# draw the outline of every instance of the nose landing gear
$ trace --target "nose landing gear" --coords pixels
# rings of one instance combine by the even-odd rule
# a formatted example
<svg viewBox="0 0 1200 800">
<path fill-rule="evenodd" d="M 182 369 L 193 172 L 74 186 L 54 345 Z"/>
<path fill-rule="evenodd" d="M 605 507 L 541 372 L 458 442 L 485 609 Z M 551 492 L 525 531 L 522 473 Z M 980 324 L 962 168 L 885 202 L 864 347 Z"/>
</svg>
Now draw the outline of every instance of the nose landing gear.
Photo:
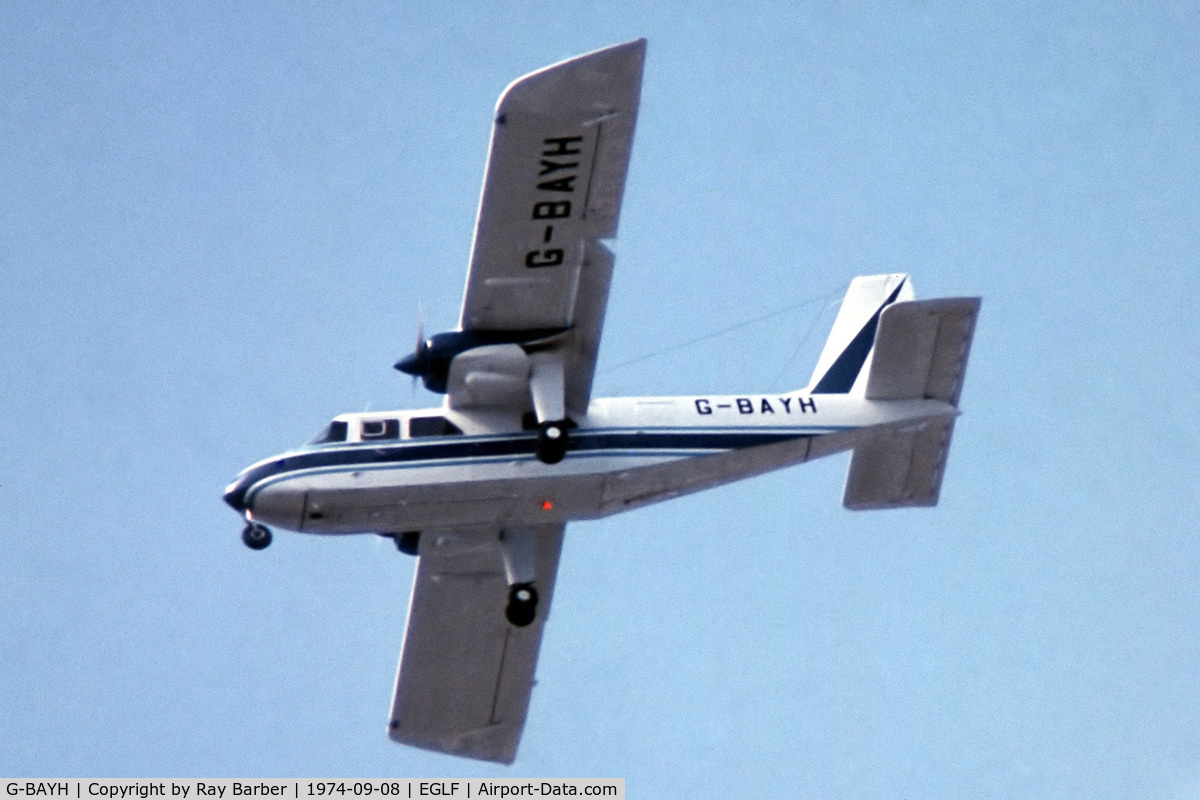
<svg viewBox="0 0 1200 800">
<path fill-rule="evenodd" d="M 242 533 L 242 540 L 245 545 L 253 550 L 262 550 L 271 544 L 272 539 L 272 535 L 270 531 L 267 527 L 257 523 L 248 523 Z"/>
</svg>

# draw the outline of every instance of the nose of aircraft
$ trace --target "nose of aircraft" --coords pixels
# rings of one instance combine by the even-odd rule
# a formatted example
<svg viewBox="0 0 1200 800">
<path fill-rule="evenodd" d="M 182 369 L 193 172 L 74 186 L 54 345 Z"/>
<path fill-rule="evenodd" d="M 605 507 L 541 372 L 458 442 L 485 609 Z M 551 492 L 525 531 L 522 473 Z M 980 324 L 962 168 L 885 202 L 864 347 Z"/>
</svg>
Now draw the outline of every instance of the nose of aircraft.
<svg viewBox="0 0 1200 800">
<path fill-rule="evenodd" d="M 290 481 L 281 475 L 285 461 L 281 459 L 276 459 L 247 470 L 225 489 L 223 499 L 229 506 L 242 515 L 253 514 L 254 522 L 273 525 L 292 530 L 300 530 L 307 494 L 306 489 L 296 481 Z M 274 477 L 275 480 L 265 480 Z"/>
<path fill-rule="evenodd" d="M 227 487 L 223 495 L 224 501 L 232 508 L 239 513 L 246 511 L 245 496 L 245 487 L 240 480 L 232 483 Z"/>
</svg>

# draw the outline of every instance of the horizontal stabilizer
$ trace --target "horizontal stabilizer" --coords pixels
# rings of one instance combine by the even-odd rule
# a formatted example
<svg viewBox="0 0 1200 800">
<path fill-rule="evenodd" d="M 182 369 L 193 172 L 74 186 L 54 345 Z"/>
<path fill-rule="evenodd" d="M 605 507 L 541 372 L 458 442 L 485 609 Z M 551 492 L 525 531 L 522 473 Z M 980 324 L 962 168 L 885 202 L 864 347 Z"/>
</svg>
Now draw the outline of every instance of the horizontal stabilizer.
<svg viewBox="0 0 1200 800">
<path fill-rule="evenodd" d="M 954 424 L 954 418 L 942 418 L 905 429 L 885 429 L 870 440 L 854 449 L 844 491 L 843 504 L 847 509 L 858 510 L 932 506 L 937 504 Z"/>
<path fill-rule="evenodd" d="M 958 407 L 975 324 L 980 306 L 980 298 L 941 298 L 932 300 L 895 302 L 885 307 L 880 315 L 864 393 L 868 400 L 936 400 Z M 842 501 L 848 509 L 875 509 L 937 505 L 954 426 L 954 417 L 946 416 L 906 426 L 882 428 L 854 448 Z"/>
<path fill-rule="evenodd" d="M 957 406 L 980 302 L 980 298 L 941 298 L 921 301 L 896 302 L 883 309 L 875 339 L 875 348 L 866 385 L 866 398 L 875 400 L 936 399 Z"/>
</svg>

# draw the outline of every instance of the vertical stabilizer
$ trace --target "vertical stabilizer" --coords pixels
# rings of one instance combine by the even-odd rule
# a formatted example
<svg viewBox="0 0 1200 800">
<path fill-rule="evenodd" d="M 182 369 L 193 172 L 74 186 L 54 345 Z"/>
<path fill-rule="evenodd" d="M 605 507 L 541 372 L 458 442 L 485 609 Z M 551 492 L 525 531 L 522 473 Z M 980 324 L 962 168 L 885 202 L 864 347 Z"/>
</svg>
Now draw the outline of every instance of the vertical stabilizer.
<svg viewBox="0 0 1200 800">
<path fill-rule="evenodd" d="M 850 284 L 824 348 L 819 358 L 807 391 L 824 394 L 849 393 L 862 376 L 874 343 L 880 316 L 884 308 L 897 301 L 911 300 L 914 296 L 911 282 L 906 274 L 887 274 L 883 275 L 857 277 Z"/>
</svg>

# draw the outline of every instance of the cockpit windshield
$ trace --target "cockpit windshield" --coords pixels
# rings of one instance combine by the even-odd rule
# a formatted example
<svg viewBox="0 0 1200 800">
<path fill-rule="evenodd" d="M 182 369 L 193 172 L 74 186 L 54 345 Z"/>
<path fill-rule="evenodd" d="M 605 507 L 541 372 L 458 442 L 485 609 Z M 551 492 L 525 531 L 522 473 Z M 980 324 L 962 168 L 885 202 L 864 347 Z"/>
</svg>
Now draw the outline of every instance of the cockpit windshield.
<svg viewBox="0 0 1200 800">
<path fill-rule="evenodd" d="M 308 444 L 318 444 L 338 442 L 343 442 L 347 440 L 348 426 L 346 421 L 334 420 L 317 434 Z"/>
</svg>

